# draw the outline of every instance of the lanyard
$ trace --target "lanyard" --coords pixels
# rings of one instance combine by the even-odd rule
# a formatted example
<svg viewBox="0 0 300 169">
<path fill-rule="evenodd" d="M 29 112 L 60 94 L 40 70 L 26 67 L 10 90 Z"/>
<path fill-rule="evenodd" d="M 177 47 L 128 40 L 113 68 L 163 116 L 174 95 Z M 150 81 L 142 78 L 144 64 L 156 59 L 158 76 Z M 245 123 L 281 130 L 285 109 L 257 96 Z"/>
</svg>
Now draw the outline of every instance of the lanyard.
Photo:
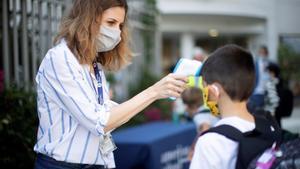
<svg viewBox="0 0 300 169">
<path fill-rule="evenodd" d="M 93 66 L 95 74 L 96 79 L 97 81 L 97 85 L 98 99 L 98 103 L 101 105 L 103 105 L 104 102 L 103 97 L 103 89 L 101 76 L 99 72 L 100 68 L 99 70 L 98 66 L 96 62 L 93 62 Z"/>
</svg>

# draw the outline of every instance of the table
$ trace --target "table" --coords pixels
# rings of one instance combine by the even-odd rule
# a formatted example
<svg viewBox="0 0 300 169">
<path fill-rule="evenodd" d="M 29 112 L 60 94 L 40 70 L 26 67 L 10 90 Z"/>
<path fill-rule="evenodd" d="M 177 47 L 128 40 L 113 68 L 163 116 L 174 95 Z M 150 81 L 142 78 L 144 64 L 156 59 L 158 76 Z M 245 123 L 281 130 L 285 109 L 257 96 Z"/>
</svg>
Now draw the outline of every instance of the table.
<svg viewBox="0 0 300 169">
<path fill-rule="evenodd" d="M 189 149 L 196 135 L 196 128 L 193 123 L 177 124 L 170 122 L 153 122 L 133 127 L 124 129 L 114 132 L 113 135 L 114 140 L 118 148 L 114 152 L 116 164 L 116 169 L 179 169 L 188 168 L 189 164 L 187 157 Z"/>
</svg>

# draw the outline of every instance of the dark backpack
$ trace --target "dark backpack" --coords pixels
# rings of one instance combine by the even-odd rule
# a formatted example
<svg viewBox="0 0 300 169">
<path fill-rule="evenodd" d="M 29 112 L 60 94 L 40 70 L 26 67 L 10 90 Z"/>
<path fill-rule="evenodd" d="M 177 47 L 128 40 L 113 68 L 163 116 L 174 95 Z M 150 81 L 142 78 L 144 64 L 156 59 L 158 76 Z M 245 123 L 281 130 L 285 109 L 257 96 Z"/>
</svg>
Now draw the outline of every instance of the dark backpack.
<svg viewBox="0 0 300 169">
<path fill-rule="evenodd" d="M 277 91 L 280 99 L 279 104 L 275 111 L 276 116 L 281 117 L 289 117 L 292 113 L 294 101 L 294 97 L 292 91 L 290 89 L 286 88 L 282 88 Z"/>
<path fill-rule="evenodd" d="M 263 153 L 268 148 L 272 147 L 273 143 L 275 142 L 280 144 L 281 140 L 281 130 L 276 122 L 272 119 L 268 119 L 263 116 L 254 115 L 255 121 L 255 128 L 251 131 L 243 133 L 235 127 L 228 125 L 221 125 L 210 129 L 201 135 L 212 132 L 220 134 L 234 141 L 238 142 L 238 152 L 236 165 L 236 169 L 246 169 L 249 165 L 253 159 L 255 159 L 258 155 Z"/>
<path fill-rule="evenodd" d="M 297 139 L 290 140 L 286 142 L 283 142 L 277 150 L 278 153 L 279 151 L 281 155 L 277 156 L 269 169 L 300 169 L 300 138 L 295 138 Z M 258 159 L 264 154 L 257 156 L 250 164 L 247 169 L 257 169 L 257 163 Z"/>
</svg>

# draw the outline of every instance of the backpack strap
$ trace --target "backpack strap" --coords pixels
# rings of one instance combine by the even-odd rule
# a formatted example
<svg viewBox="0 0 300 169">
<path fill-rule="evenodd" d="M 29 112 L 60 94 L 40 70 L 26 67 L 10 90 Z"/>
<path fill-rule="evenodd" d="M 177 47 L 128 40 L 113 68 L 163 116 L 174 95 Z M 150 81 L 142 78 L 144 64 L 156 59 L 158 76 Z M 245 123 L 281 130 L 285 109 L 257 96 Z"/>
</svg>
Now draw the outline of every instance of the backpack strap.
<svg viewBox="0 0 300 169">
<path fill-rule="evenodd" d="M 214 127 L 201 134 L 202 135 L 212 132 L 220 134 L 232 140 L 238 142 L 239 146 L 237 158 L 236 169 L 242 169 L 247 168 L 252 159 L 256 157 L 257 155 L 261 153 L 267 148 L 271 147 L 274 142 L 279 142 L 280 138 L 280 129 L 278 130 L 276 123 L 273 123 L 272 119 L 265 117 L 261 117 L 257 115 L 254 115 L 255 121 L 255 129 L 247 132 L 242 133 L 241 131 L 234 127 L 229 125 L 222 125 Z M 254 150 L 253 146 L 256 146 Z M 272 131 L 272 126 L 273 128 L 274 131 Z"/>
<path fill-rule="evenodd" d="M 277 143 L 278 145 L 281 144 L 282 139 L 281 134 L 281 130 L 278 124 L 274 118 L 268 113 L 263 116 L 255 115 L 253 115 L 255 119 L 255 129 L 251 131 L 244 133 L 244 136 L 248 136 L 249 134 L 260 135 L 261 135 L 262 139 L 264 136 L 266 139 L 270 139 Z"/>
<path fill-rule="evenodd" d="M 208 130 L 202 133 L 201 136 L 207 133 L 217 133 L 226 137 L 237 142 L 241 142 L 239 141 L 244 137 L 242 132 L 236 128 L 232 126 L 228 125 L 224 125 L 226 124 L 222 125 L 211 128 Z"/>
<path fill-rule="evenodd" d="M 207 133 L 217 133 L 224 136 L 233 141 L 236 141 L 239 146 L 242 141 L 243 141 L 244 137 L 243 133 L 241 131 L 234 127 L 229 125 L 224 125 L 226 124 L 218 126 L 217 126 L 210 129 L 202 133 L 201 136 Z M 243 168 L 237 167 L 238 165 L 239 167 L 239 160 L 238 162 L 239 156 L 239 151 L 238 154 L 237 159 L 236 169 L 245 169 Z"/>
</svg>

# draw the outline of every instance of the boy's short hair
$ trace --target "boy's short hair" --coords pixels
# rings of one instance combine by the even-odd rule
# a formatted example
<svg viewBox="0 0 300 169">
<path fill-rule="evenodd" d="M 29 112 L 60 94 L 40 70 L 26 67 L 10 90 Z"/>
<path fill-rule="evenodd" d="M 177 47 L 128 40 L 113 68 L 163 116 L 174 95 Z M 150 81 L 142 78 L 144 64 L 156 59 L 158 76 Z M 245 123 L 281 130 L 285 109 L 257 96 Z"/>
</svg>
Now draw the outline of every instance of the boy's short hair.
<svg viewBox="0 0 300 169">
<path fill-rule="evenodd" d="M 255 71 L 253 57 L 249 52 L 242 48 L 236 45 L 230 44 L 231 45 L 226 45 L 218 49 L 210 55 L 203 65 L 201 72 L 203 79 L 206 83 L 211 84 L 215 82 L 219 83 L 225 91 L 233 101 L 246 101 L 251 95 L 255 86 Z"/>
<path fill-rule="evenodd" d="M 187 88 L 187 89 L 183 91 L 182 95 L 182 99 L 183 103 L 187 105 L 188 107 L 193 108 L 200 107 L 203 103 L 203 98 L 202 93 L 200 89 L 195 87 L 191 87 L 193 88 Z"/>
</svg>

